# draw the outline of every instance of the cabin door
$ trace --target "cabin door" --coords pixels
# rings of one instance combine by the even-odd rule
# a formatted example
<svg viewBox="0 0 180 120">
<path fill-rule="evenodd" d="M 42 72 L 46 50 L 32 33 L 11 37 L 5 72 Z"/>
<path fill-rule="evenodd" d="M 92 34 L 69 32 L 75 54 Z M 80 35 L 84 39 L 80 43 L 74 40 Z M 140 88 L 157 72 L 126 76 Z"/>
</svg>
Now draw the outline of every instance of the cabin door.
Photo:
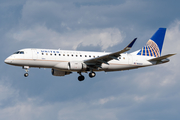
<svg viewBox="0 0 180 120">
<path fill-rule="evenodd" d="M 38 54 L 36 49 L 32 49 L 32 59 L 35 60 L 38 58 Z"/>
</svg>

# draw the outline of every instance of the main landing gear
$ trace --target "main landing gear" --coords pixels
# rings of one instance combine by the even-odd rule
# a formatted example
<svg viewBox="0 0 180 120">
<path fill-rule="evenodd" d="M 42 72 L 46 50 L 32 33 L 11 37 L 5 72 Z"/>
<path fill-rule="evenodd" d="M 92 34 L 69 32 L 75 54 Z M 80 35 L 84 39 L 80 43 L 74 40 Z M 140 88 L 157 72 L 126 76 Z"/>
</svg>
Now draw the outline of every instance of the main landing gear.
<svg viewBox="0 0 180 120">
<path fill-rule="evenodd" d="M 29 67 L 30 66 L 23 66 L 23 70 L 24 68 L 26 72 L 24 75 L 24 77 L 28 77 L 30 75 L 28 73 L 29 69 L 28 71 Z"/>
<path fill-rule="evenodd" d="M 80 73 L 82 72 L 78 72 L 80 76 L 78 78 L 79 81 L 82 81 L 86 78 Z M 89 75 L 90 78 L 92 78 L 96 76 L 96 73 L 94 72 L 90 72 Z"/>
<path fill-rule="evenodd" d="M 79 81 L 82 81 L 86 78 L 80 73 L 82 72 L 78 72 L 80 76 L 78 78 Z"/>
<path fill-rule="evenodd" d="M 96 73 L 94 72 L 90 72 L 89 75 L 90 78 L 92 78 L 96 76 Z"/>
</svg>

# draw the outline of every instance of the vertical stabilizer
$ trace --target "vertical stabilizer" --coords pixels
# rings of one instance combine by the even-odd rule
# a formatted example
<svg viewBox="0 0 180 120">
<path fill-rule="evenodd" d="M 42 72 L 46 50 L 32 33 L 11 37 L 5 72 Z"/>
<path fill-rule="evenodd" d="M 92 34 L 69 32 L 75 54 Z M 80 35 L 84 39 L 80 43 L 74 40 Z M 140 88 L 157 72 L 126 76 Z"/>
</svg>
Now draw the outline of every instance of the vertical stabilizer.
<svg viewBox="0 0 180 120">
<path fill-rule="evenodd" d="M 163 44 L 166 31 L 166 28 L 159 28 L 156 32 L 149 40 L 146 44 L 137 54 L 138 55 L 146 56 L 159 57 L 161 56 L 161 53 Z"/>
</svg>

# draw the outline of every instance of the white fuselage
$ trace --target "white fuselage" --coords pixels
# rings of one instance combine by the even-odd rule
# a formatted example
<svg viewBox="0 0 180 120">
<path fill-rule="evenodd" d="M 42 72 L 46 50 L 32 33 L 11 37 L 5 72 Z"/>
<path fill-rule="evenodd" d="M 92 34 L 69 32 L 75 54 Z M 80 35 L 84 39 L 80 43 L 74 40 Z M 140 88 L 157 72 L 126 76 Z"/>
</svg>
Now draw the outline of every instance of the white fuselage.
<svg viewBox="0 0 180 120">
<path fill-rule="evenodd" d="M 166 30 L 165 28 L 159 28 L 156 32 L 148 41 L 145 46 L 141 49 L 132 53 L 128 54 L 123 54 L 126 52 L 130 50 L 137 39 L 137 38 L 133 39 L 125 48 L 119 51 L 111 53 L 101 52 L 76 51 L 65 50 L 45 49 L 23 49 L 16 52 L 5 60 L 5 63 L 12 65 L 18 66 L 22 66 L 24 68 L 26 72 L 24 75 L 26 78 L 28 75 L 28 69 L 31 67 L 45 68 L 49 68 L 53 69 L 51 71 L 52 75 L 57 76 L 63 76 L 71 74 L 72 72 L 76 72 L 80 75 L 78 78 L 79 81 L 82 81 L 86 78 L 80 73 L 85 72 L 89 72 L 89 77 L 92 78 L 96 76 L 95 70 L 96 71 L 104 71 L 108 72 L 113 71 L 117 71 L 135 69 L 140 67 L 144 67 L 169 62 L 168 56 L 169 57 L 174 55 L 176 54 L 169 54 L 161 56 L 161 52 L 164 39 Z"/>
<path fill-rule="evenodd" d="M 105 55 L 110 53 L 102 52 L 97 52 L 77 51 L 62 50 L 44 49 L 23 49 L 18 51 L 22 51 L 24 53 L 16 53 L 8 57 L 5 61 L 8 64 L 18 66 L 23 66 L 21 67 L 27 66 L 31 67 L 48 68 L 53 68 L 58 69 L 64 71 L 82 72 L 86 72 L 86 69 L 80 70 L 71 70 L 68 68 L 62 69 L 57 67 L 57 64 L 62 63 L 66 64 L 69 62 L 79 62 L 83 63 L 83 61 Z M 136 68 L 148 66 L 156 64 L 156 63 L 151 62 L 147 61 L 149 59 L 153 57 L 145 56 L 140 56 L 133 53 L 130 54 L 121 54 L 121 56 L 117 58 L 119 59 L 109 61 L 108 64 L 103 63 L 98 69 L 93 69 L 93 71 L 116 71 L 134 69 Z"/>
</svg>

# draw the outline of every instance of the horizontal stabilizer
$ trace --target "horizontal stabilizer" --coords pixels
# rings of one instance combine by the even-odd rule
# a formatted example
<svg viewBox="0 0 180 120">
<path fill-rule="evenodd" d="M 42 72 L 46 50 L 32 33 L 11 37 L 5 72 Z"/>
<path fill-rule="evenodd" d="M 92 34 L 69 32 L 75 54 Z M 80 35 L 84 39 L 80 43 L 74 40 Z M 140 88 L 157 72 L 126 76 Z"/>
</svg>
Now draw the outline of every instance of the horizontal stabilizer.
<svg viewBox="0 0 180 120">
<path fill-rule="evenodd" d="M 158 57 L 154 58 L 147 61 L 159 61 L 165 59 L 174 55 L 176 54 L 168 54 L 160 57 Z"/>
</svg>

